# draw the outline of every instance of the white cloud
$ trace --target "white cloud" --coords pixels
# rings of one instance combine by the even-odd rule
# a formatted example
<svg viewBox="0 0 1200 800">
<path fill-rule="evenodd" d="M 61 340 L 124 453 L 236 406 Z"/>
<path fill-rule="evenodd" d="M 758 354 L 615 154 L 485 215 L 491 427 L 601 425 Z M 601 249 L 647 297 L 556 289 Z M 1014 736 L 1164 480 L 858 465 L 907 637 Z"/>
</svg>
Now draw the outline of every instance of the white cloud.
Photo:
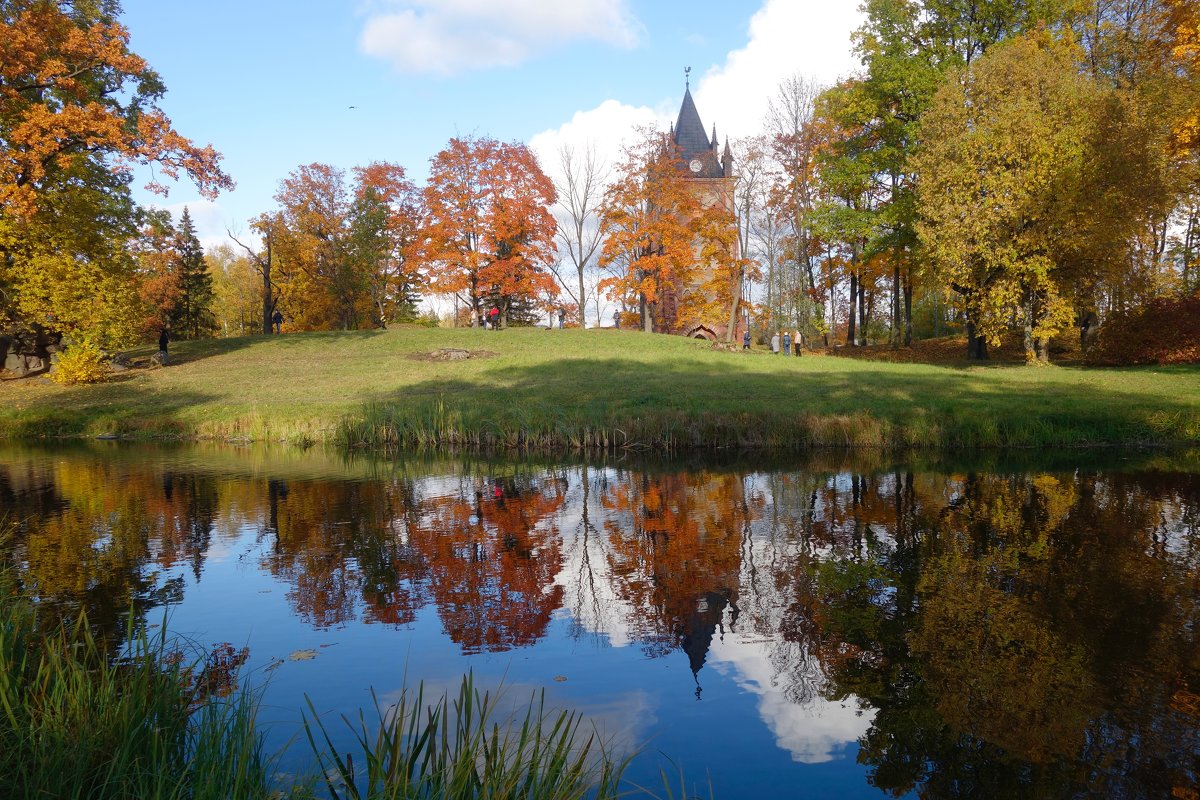
<svg viewBox="0 0 1200 800">
<path fill-rule="evenodd" d="M 388 0 L 371 11 L 360 38 L 360 48 L 367 54 L 387 60 L 401 71 L 449 75 L 475 69 L 516 65 L 541 52 L 582 38 L 627 48 L 635 45 L 641 37 L 641 26 L 628 10 L 626 0 L 411 0 Z"/>
<path fill-rule="evenodd" d="M 703 119 L 710 126 L 716 121 L 720 135 L 743 136 L 760 132 L 769 101 L 782 80 L 796 74 L 815 79 L 822 84 L 829 84 L 854 72 L 860 66 L 852 53 L 850 35 L 863 21 L 857 4 L 848 0 L 767 0 L 750 21 L 748 42 L 745 47 L 729 53 L 724 64 L 709 69 L 698 83 L 695 98 Z"/>
<path fill-rule="evenodd" d="M 201 199 L 159 206 L 169 212 L 175 225 L 179 223 L 184 207 L 188 209 L 196 230 L 196 235 L 205 251 L 222 244 L 232 244 L 227 234 L 228 221 L 226 213 L 218 203 Z"/>
<path fill-rule="evenodd" d="M 782 689 L 769 652 L 770 645 L 756 640 L 747 641 L 730 636 L 729 642 L 723 638 L 714 642 L 709 652 L 709 664 L 718 671 L 733 678 L 740 688 L 758 696 L 758 713 L 775 737 L 777 746 L 789 753 L 794 761 L 809 764 L 823 763 L 839 758 L 850 757 L 855 743 L 869 729 L 874 717 L 874 710 L 860 711 L 855 699 L 842 702 L 830 701 L 817 694 L 803 704 L 792 702 Z M 815 663 L 805 673 L 820 675 L 820 665 Z"/>
<path fill-rule="evenodd" d="M 759 11 L 751 18 L 747 46 L 729 53 L 723 65 L 712 67 L 697 83 L 694 94 L 703 122 L 710 128 L 716 123 L 719 135 L 742 136 L 760 132 L 768 103 L 782 81 L 798 73 L 827 84 L 854 71 L 858 64 L 851 52 L 850 34 L 863 21 L 856 2 L 841 0 L 831 3 L 820 0 L 767 0 Z M 676 119 L 681 98 L 675 97 L 653 109 L 643 106 L 635 107 L 611 99 L 590 110 L 576 112 L 569 122 L 533 136 L 529 143 L 552 178 L 557 168 L 557 148 L 565 142 L 580 150 L 590 142 L 612 164 L 619 156 L 622 144 L 632 136 L 637 126 L 656 125 L 663 130 Z"/>
<path fill-rule="evenodd" d="M 594 109 L 576 112 L 570 120 L 557 128 L 541 132 L 532 137 L 529 144 L 546 173 L 557 180 L 560 172 L 560 149 L 567 145 L 580 154 L 590 148 L 594 150 L 601 163 L 611 167 L 620 160 L 623 146 L 634 139 L 639 128 L 661 125 L 666 113 L 665 107 L 656 110 L 643 106 L 632 106 L 613 100 L 606 100 Z"/>
</svg>

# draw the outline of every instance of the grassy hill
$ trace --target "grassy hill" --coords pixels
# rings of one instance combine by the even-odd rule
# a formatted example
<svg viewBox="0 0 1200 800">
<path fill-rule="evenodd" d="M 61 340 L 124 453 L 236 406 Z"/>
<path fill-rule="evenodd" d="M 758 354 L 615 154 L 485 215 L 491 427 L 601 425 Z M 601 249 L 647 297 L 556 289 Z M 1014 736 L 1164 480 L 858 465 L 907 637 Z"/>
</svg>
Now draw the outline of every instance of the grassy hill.
<svg viewBox="0 0 1200 800">
<path fill-rule="evenodd" d="M 365 444 L 480 444 L 507 447 L 626 447 L 670 449 L 753 447 L 787 450 L 816 446 L 975 447 L 1200 442 L 1200 367 L 1106 369 L 904 364 L 810 355 L 800 358 L 714 350 L 704 342 L 624 331 L 514 329 L 500 332 L 406 328 L 386 331 L 304 334 L 174 343 L 168 368 L 133 368 L 105 384 L 62 388 L 43 379 L 0 381 L 0 437 L 84 436 L 187 437 Z M 429 355 L 446 347 L 471 351 L 467 360 L 436 360 Z M 148 363 L 148 349 L 132 353 L 134 363 Z"/>
</svg>

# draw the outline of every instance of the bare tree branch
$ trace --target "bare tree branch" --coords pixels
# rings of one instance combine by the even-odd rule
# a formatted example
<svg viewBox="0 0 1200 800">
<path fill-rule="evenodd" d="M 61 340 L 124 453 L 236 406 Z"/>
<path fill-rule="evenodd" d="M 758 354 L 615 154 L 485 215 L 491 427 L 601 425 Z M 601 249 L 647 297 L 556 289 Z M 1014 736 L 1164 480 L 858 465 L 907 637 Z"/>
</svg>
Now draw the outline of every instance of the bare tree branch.
<svg viewBox="0 0 1200 800">
<path fill-rule="evenodd" d="M 598 208 L 607 176 L 607 169 L 597 155 L 594 147 L 589 143 L 581 154 L 566 143 L 559 148 L 560 173 L 557 187 L 559 200 L 558 205 L 556 238 L 561 252 L 566 250 L 568 263 L 575 269 L 578 291 L 574 291 L 555 267 L 554 273 L 565 290 L 577 303 L 579 325 L 585 327 L 585 307 L 587 299 L 585 272 L 594 261 L 602 242 L 602 236 Z"/>
</svg>

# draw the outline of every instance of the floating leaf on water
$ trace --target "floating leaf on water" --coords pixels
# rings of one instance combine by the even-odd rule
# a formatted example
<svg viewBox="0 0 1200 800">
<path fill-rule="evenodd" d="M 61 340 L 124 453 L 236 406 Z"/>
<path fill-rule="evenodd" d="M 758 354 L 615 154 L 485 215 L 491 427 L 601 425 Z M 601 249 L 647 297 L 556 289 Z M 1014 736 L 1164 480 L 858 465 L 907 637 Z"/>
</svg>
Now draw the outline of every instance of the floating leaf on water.
<svg viewBox="0 0 1200 800">
<path fill-rule="evenodd" d="M 288 660 L 295 661 L 304 661 L 313 659 L 318 655 L 315 649 L 303 649 L 301 650 L 296 650 L 289 655 Z"/>
</svg>

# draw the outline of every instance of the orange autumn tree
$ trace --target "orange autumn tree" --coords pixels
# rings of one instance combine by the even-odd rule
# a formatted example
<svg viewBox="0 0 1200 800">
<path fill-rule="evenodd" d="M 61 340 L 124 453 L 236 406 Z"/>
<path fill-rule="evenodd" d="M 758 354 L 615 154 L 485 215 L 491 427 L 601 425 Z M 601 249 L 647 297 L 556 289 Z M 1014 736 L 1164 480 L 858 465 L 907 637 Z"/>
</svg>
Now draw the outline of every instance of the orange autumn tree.
<svg viewBox="0 0 1200 800">
<path fill-rule="evenodd" d="M 549 269 L 554 257 L 556 224 L 550 209 L 556 201 L 556 189 L 526 145 L 518 143 L 500 143 L 492 138 L 455 138 L 431 160 L 430 178 L 423 192 L 426 214 L 422 258 L 433 292 L 458 296 L 471 311 L 471 325 L 478 324 L 486 303 L 495 304 L 505 325 L 516 308 L 559 293 Z"/>
<path fill-rule="evenodd" d="M 353 329 L 383 325 L 415 306 L 416 293 L 422 283 L 414 260 L 409 257 L 417 239 L 418 216 L 415 189 L 399 165 L 376 162 L 354 169 L 354 184 L 347 185 L 345 171 L 329 165 L 315 163 L 299 167 L 281 182 L 276 196 L 279 211 L 256 219 L 255 226 L 271 242 L 272 280 L 278 286 L 283 313 L 292 327 L 308 330 Z"/>
<path fill-rule="evenodd" d="M 735 288 L 740 293 L 740 281 L 736 277 L 747 264 L 737 257 L 737 221 L 719 205 L 706 206 L 687 183 L 687 170 L 677 151 L 659 132 L 649 131 L 627 150 L 600 205 L 601 224 L 605 243 L 598 263 L 615 274 L 598 285 L 610 298 L 638 308 L 645 332 L 677 332 L 693 321 L 724 318 L 729 313 Z"/>
<path fill-rule="evenodd" d="M 373 162 L 366 167 L 354 167 L 355 182 L 353 206 L 351 212 L 350 251 L 366 278 L 366 286 L 380 324 L 385 328 L 388 321 L 410 321 L 415 318 L 419 290 L 425 285 L 419 261 L 415 256 L 420 237 L 420 197 L 416 186 L 408 180 L 403 166 L 387 162 Z"/>
<path fill-rule="evenodd" d="M 152 165 L 169 179 L 187 174 L 206 198 L 233 186 L 212 147 L 198 147 L 177 132 L 157 104 L 165 90 L 159 76 L 128 47 L 128 32 L 116 19 L 120 7 L 112 0 L 91 2 L 11 0 L 0 5 L 0 192 L 0 328 L 45 327 L 110 344 L 132 337 L 138 323 L 136 267 L 126 245 L 137 233 L 137 208 L 128 191 L 135 166 Z M 157 181 L 149 188 L 166 193 Z"/>
<path fill-rule="evenodd" d="M 727 319 L 725 341 L 732 341 L 736 331 L 742 302 L 742 285 L 747 275 L 758 275 L 754 262 L 741 256 L 737 218 L 720 205 L 702 205 L 692 222 L 697 248 L 698 264 L 703 266 L 689 291 L 684 293 L 679 318 L 684 323 L 697 323 L 704 320 Z"/>
<path fill-rule="evenodd" d="M 168 211 L 156 210 L 148 213 L 140 235 L 132 244 L 140 274 L 139 297 L 142 303 L 142 315 L 139 325 L 141 333 L 147 337 L 157 336 L 159 331 L 170 326 L 171 314 L 185 292 L 180 271 L 174 268 L 172 253 L 173 226 Z"/>
<path fill-rule="evenodd" d="M 598 288 L 627 307 L 637 306 L 645 332 L 666 331 L 675 328 L 676 310 L 669 301 L 677 288 L 686 284 L 694 259 L 691 233 L 687 224 L 697 206 L 696 200 L 683 183 L 684 165 L 659 132 L 648 131 L 633 145 L 626 148 L 623 162 L 618 165 L 615 178 L 606 191 L 600 207 L 601 225 L 605 241 L 599 260 L 600 266 L 614 272 L 614 276 L 601 281 Z"/>
</svg>

